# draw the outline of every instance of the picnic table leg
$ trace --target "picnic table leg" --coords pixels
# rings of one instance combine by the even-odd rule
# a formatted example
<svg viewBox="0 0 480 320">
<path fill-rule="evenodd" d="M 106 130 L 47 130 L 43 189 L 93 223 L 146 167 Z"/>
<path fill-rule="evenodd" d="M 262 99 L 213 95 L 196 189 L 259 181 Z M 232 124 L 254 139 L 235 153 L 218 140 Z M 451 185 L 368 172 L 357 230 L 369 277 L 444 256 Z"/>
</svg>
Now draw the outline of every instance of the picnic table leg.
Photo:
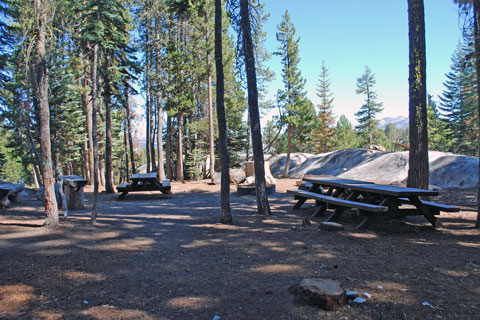
<svg viewBox="0 0 480 320">
<path fill-rule="evenodd" d="M 292 210 L 299 209 L 306 201 L 308 199 L 303 197 L 298 199 L 296 204 L 294 205 L 292 209 L 294 209 Z"/>
<path fill-rule="evenodd" d="M 326 211 L 327 207 L 327 204 L 321 203 L 323 204 L 319 204 L 318 207 L 313 213 L 311 217 L 315 217 L 318 214 L 322 214 Z"/>
<path fill-rule="evenodd" d="M 365 228 L 377 220 L 377 214 L 373 213 L 374 214 L 364 214 L 365 216 L 364 218 L 356 227 L 357 230 L 364 228 Z M 360 211 L 360 214 L 362 214 L 362 211 Z"/>
<path fill-rule="evenodd" d="M 136 180 L 131 183 L 132 184 L 127 185 L 127 186 L 120 196 L 119 195 L 119 199 L 124 199 L 128 193 L 129 191 L 134 189 L 138 183 L 138 181 Z"/>
<path fill-rule="evenodd" d="M 346 209 L 347 208 L 341 207 L 337 207 L 334 212 L 325 220 L 325 222 L 334 221 L 332 220 L 337 220 L 343 213 Z"/>
<path fill-rule="evenodd" d="M 418 197 L 414 196 L 410 196 L 409 199 L 425 217 L 433 226 L 438 228 L 443 226 L 439 220 L 438 222 L 438 220 L 431 211 Z"/>
<path fill-rule="evenodd" d="M 160 191 L 164 194 L 168 194 L 167 190 L 165 190 L 165 189 L 162 185 L 158 180 L 153 180 L 152 182 L 159 190 Z"/>
</svg>

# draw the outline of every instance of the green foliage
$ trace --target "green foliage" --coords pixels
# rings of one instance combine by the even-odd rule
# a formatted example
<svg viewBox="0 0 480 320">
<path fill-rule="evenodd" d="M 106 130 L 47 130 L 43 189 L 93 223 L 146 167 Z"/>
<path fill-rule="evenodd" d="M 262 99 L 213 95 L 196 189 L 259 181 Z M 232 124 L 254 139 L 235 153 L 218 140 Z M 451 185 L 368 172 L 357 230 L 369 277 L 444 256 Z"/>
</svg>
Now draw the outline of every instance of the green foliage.
<svg viewBox="0 0 480 320">
<path fill-rule="evenodd" d="M 375 116 L 384 109 L 382 107 L 383 103 L 377 102 L 378 95 L 373 90 L 374 85 L 376 84 L 375 75 L 367 65 L 365 68 L 365 73 L 359 78 L 357 78 L 357 86 L 356 93 L 365 95 L 365 102 L 360 109 L 355 115 L 359 123 L 357 130 L 363 138 L 363 143 L 374 144 L 379 143 L 375 139 L 375 132 L 377 131 L 378 123 Z"/>
<path fill-rule="evenodd" d="M 357 148 L 361 146 L 361 141 L 357 135 L 349 120 L 343 115 L 341 115 L 338 121 L 335 129 L 334 144 L 336 150 L 342 149 L 353 148 Z"/>
<path fill-rule="evenodd" d="M 432 100 L 432 98 L 429 94 L 428 98 L 427 111 L 427 116 L 428 120 L 427 124 L 428 136 L 428 145 L 430 150 L 445 151 L 449 151 L 451 140 L 448 138 L 451 137 L 451 132 L 446 121 L 440 118 L 440 114 L 436 102 Z"/>
<path fill-rule="evenodd" d="M 195 180 L 199 180 L 203 178 L 204 169 L 205 165 L 206 153 L 203 149 L 199 148 L 195 148 L 188 154 L 186 162 L 187 170 L 186 168 L 187 174 L 189 179 Z"/>
<path fill-rule="evenodd" d="M 470 155 L 476 155 L 478 146 L 477 138 L 478 134 L 478 114 L 477 97 L 475 61 L 472 57 L 474 52 L 472 34 L 467 34 L 463 44 L 459 44 L 452 56 L 452 60 L 451 71 L 446 74 L 447 79 L 444 84 L 445 89 L 440 98 L 439 117 L 446 121 L 446 130 L 445 134 L 447 138 L 446 145 L 441 148 L 447 148 L 452 152 Z"/>
</svg>

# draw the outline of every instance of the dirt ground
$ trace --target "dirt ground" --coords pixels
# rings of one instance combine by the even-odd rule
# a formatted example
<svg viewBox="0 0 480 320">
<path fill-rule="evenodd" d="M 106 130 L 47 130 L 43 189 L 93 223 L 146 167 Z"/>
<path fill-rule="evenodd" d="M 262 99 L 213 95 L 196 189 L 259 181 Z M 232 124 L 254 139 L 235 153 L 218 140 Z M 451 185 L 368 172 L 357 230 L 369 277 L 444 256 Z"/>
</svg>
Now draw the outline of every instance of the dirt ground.
<svg viewBox="0 0 480 320">
<path fill-rule="evenodd" d="M 42 204 L 33 197 L 24 197 L 19 204 L 0 212 L 0 319 L 215 319 L 282 319 L 480 319 L 480 231 L 474 228 L 475 192 L 447 189 L 437 201 L 463 206 L 459 214 L 444 214 L 439 217 L 446 228 L 436 230 L 419 218 L 407 221 L 388 219 L 361 231 L 355 231 L 355 216 L 342 218 L 346 230 L 338 232 L 320 231 L 317 226 L 325 217 L 314 217 L 310 226 L 301 226 L 302 218 L 310 216 L 314 203 L 307 203 L 303 209 L 293 211 L 294 198 L 285 191 L 295 187 L 295 179 L 278 180 L 277 192 L 269 197 L 273 215 L 267 220 L 256 214 L 256 196 L 237 196 L 233 186 L 231 199 L 234 225 L 219 225 L 220 187 L 208 185 L 207 181 L 180 183 L 172 183 L 173 194 L 169 198 L 153 192 L 129 194 L 124 201 L 117 200 L 118 195 L 101 194 L 99 198 L 99 217 L 96 226 L 89 223 L 92 193 L 86 192 L 86 210 L 72 211 L 68 221 L 53 229 L 43 227 Z M 337 311 L 325 311 L 315 307 L 295 304 L 287 288 L 305 278 L 322 278 L 338 280 L 344 289 L 372 295 L 364 304 L 351 303 Z"/>
</svg>

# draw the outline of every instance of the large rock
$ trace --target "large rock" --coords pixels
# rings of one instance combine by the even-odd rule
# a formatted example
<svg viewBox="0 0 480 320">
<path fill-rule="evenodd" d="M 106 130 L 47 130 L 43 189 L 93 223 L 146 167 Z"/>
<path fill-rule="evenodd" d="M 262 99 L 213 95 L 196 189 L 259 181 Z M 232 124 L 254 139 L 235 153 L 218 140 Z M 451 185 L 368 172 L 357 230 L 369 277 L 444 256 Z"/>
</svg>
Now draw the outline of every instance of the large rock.
<svg viewBox="0 0 480 320">
<path fill-rule="evenodd" d="M 286 161 L 286 154 L 279 154 L 269 159 L 270 163 L 270 169 L 273 176 L 278 178 L 283 175 L 285 167 Z M 289 171 L 299 166 L 312 156 L 312 154 L 304 153 L 292 153 L 290 156 L 290 162 Z"/>
<path fill-rule="evenodd" d="M 474 157 L 442 153 L 441 155 L 435 159 L 430 159 L 430 172 L 429 183 L 442 188 L 476 188 L 478 184 L 478 158 Z M 430 151 L 429 156 L 433 153 Z"/>
<path fill-rule="evenodd" d="M 364 149 L 346 149 L 312 156 L 305 160 L 301 165 L 294 168 L 289 171 L 289 178 L 300 178 L 306 175 L 338 175 L 351 169 L 363 162 L 370 161 L 385 154 L 382 152 Z"/>
<path fill-rule="evenodd" d="M 245 171 L 241 169 L 230 169 L 230 179 L 231 183 L 237 184 L 237 185 L 242 183 L 245 181 L 246 177 Z"/>
</svg>

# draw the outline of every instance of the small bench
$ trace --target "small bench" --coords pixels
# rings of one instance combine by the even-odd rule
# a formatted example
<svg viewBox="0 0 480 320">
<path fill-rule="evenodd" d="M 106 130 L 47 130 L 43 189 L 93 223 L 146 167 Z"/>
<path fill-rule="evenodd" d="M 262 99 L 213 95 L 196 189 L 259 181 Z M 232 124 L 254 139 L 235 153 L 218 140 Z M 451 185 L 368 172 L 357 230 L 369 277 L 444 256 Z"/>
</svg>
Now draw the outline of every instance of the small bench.
<svg viewBox="0 0 480 320">
<path fill-rule="evenodd" d="M 440 211 L 447 212 L 459 212 L 460 208 L 455 206 L 447 205 L 434 202 L 426 201 L 422 200 L 421 202 L 425 205 L 431 210 L 432 210 L 435 215 L 440 213 Z M 407 198 L 398 198 L 397 200 L 402 203 L 405 204 L 414 204 Z"/>
<path fill-rule="evenodd" d="M 335 212 L 329 217 L 328 217 L 326 221 L 330 221 L 338 217 L 342 214 L 345 209 L 351 208 L 355 208 L 363 212 L 370 212 L 375 213 L 384 212 L 388 212 L 389 208 L 385 206 L 381 206 L 372 204 L 364 203 L 342 199 L 320 194 L 302 190 L 287 190 L 287 192 L 294 195 L 299 198 L 311 199 L 327 204 L 333 205 L 342 208 L 337 208 Z M 312 215 L 312 217 L 326 210 L 326 206 L 320 206 Z"/>
</svg>

